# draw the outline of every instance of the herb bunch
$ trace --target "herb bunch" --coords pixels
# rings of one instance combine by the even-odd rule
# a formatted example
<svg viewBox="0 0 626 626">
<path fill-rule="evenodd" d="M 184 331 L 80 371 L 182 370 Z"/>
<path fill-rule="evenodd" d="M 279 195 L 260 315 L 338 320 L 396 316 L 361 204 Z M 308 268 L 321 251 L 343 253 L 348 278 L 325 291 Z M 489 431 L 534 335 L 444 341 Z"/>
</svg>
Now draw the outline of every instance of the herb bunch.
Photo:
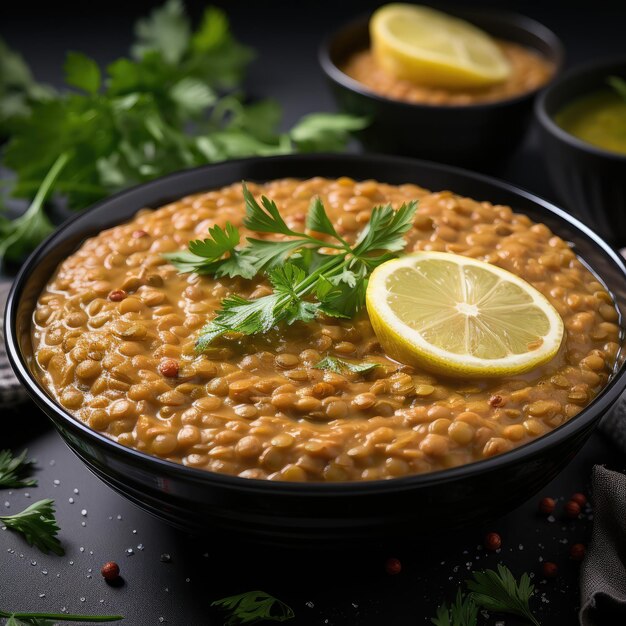
<svg viewBox="0 0 626 626">
<path fill-rule="evenodd" d="M 0 488 L 17 488 L 28 487 L 37 485 L 37 480 L 25 477 L 33 467 L 34 462 L 26 457 L 27 451 L 25 450 L 19 455 L 14 457 L 9 450 L 0 450 Z"/>
<path fill-rule="evenodd" d="M 63 199 L 70 209 L 81 209 L 113 192 L 180 169 L 239 157 L 343 149 L 351 131 L 364 127 L 364 120 L 350 116 L 319 113 L 306 116 L 288 132 L 279 133 L 280 109 L 274 101 L 247 102 L 244 94 L 235 92 L 254 53 L 232 36 L 226 15 L 218 8 L 208 7 L 195 31 L 180 0 L 171 0 L 135 25 L 136 40 L 129 58 L 121 58 L 102 70 L 94 60 L 78 52 L 69 52 L 64 67 L 67 90 L 59 94 L 36 83 L 22 58 L 0 42 L 0 53 L 6 54 L 0 70 L 10 69 L 0 81 L 0 134 L 8 134 L 9 140 L 3 155 L 3 165 L 15 172 L 12 196 L 34 201 L 21 220 L 0 220 L 0 259 L 18 261 L 52 231 L 52 224 L 43 211 L 46 198 Z"/>
<path fill-rule="evenodd" d="M 249 230 L 268 235 L 280 235 L 280 239 L 263 239 L 247 237 L 245 247 L 240 247 L 241 236 L 237 228 L 228 222 L 223 229 L 217 225 L 209 229 L 210 238 L 189 242 L 188 250 L 164 255 L 179 271 L 249 279 L 261 274 L 267 277 L 273 289 L 272 294 L 255 299 L 232 295 L 224 299 L 215 317 L 201 331 L 195 347 L 199 353 L 203 351 L 217 338 L 227 333 L 250 335 L 267 333 L 278 325 L 312 321 L 319 314 L 344 318 L 353 317 L 364 305 L 368 277 L 377 266 L 394 257 L 405 247 L 404 235 L 411 227 L 417 203 L 404 204 L 396 211 L 390 205 L 374 207 L 369 221 L 352 245 L 336 231 L 319 197 L 312 200 L 306 218 L 306 232 L 295 231 L 287 225 L 274 202 L 265 197 L 258 203 L 244 183 L 243 187 L 246 215 L 242 224 Z"/>
</svg>

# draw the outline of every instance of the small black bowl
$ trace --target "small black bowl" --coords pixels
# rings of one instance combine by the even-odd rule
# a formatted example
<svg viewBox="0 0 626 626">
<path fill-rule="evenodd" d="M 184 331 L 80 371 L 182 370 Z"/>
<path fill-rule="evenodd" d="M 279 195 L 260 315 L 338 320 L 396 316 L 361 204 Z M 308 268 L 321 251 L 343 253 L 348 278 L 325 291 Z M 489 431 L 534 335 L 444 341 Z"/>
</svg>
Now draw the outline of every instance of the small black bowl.
<svg viewBox="0 0 626 626">
<path fill-rule="evenodd" d="M 553 118 L 563 107 L 580 97 L 608 87 L 606 80 L 608 76 L 614 75 L 626 79 L 626 56 L 618 59 L 597 61 L 572 70 L 553 83 L 536 101 L 535 110 L 539 123 L 544 156 L 553 185 L 560 198 L 575 215 L 593 228 L 605 239 L 615 244 L 626 245 L 626 156 L 600 148 L 577 138 L 558 126 Z"/>
<path fill-rule="evenodd" d="M 372 121 L 367 128 L 357 133 L 357 137 L 367 149 L 380 152 L 424 158 L 446 163 L 469 165 L 500 163 L 518 147 L 532 118 L 532 103 L 538 89 L 507 99 L 468 105 L 441 105 L 419 104 L 388 98 L 375 93 L 366 86 L 347 75 L 340 69 L 351 54 L 370 47 L 369 16 L 364 16 L 348 24 L 330 36 L 320 47 L 318 58 L 340 109 L 349 113 L 367 117 Z M 513 42 L 536 51 L 554 65 L 554 77 L 562 66 L 564 54 L 561 42 L 554 33 L 533 19 L 508 12 L 455 9 L 448 12 L 472 23 L 497 38 Z"/>
<path fill-rule="evenodd" d="M 526 192 L 494 179 L 446 166 L 394 157 L 346 155 L 298 155 L 242 160 L 180 172 L 115 195 L 69 221 L 41 245 L 24 264 L 8 298 L 5 321 L 7 349 L 14 370 L 39 407 L 48 415 L 68 445 L 98 477 L 136 504 L 169 523 L 195 532 L 228 533 L 273 543 L 296 542 L 314 547 L 373 539 L 420 538 L 423 531 L 457 527 L 498 517 L 528 499 L 550 481 L 574 456 L 596 424 L 626 386 L 626 367 L 617 368 L 607 387 L 574 418 L 553 431 L 517 449 L 486 460 L 446 470 L 388 480 L 342 483 L 293 483 L 241 478 L 189 468 L 118 444 L 78 421 L 49 396 L 37 378 L 30 332 L 33 311 L 37 297 L 60 262 L 72 254 L 85 239 L 109 227 L 131 219 L 140 207 L 156 207 L 190 194 L 244 180 L 261 181 L 285 177 L 303 178 L 348 176 L 357 179 L 375 179 L 393 184 L 414 183 L 436 190 L 450 189 L 465 196 L 507 205 L 543 223 L 568 241 L 610 289 L 623 315 L 626 310 L 626 267 L 622 258 L 588 228 L 554 206 Z"/>
</svg>

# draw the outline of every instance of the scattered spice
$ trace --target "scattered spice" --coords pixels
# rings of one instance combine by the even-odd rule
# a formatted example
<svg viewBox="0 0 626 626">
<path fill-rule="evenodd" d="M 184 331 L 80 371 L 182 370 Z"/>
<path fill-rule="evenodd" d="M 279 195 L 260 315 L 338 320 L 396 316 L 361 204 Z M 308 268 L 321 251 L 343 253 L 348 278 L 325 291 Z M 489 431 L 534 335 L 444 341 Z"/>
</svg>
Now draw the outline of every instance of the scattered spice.
<svg viewBox="0 0 626 626">
<path fill-rule="evenodd" d="M 539 512 L 545 515 L 549 515 L 553 513 L 555 509 L 556 503 L 554 499 L 550 497 L 545 497 L 540 500 L 539 505 Z"/>
<path fill-rule="evenodd" d="M 584 558 L 586 550 L 585 545 L 581 543 L 575 543 L 570 548 L 570 558 L 575 561 L 580 561 Z"/>
<path fill-rule="evenodd" d="M 547 578 L 553 578 L 557 576 L 558 572 L 558 567 L 554 562 L 545 561 L 542 566 L 542 571 L 543 575 Z"/>
<path fill-rule="evenodd" d="M 584 494 L 580 493 L 576 493 L 571 496 L 570 500 L 571 500 L 577 503 L 581 508 L 585 506 L 587 503 L 587 498 Z"/>
<path fill-rule="evenodd" d="M 485 537 L 484 543 L 487 550 L 493 552 L 500 549 L 502 543 L 500 534 L 493 532 L 489 532 Z"/>
<path fill-rule="evenodd" d="M 402 569 L 402 565 L 400 560 L 396 558 L 391 557 L 386 560 L 385 565 L 385 569 L 388 575 L 396 575 L 400 573 Z"/>
<path fill-rule="evenodd" d="M 120 570 L 119 565 L 115 562 L 107 562 L 102 566 L 101 571 L 102 575 L 106 581 L 114 581 L 118 579 L 120 574 Z"/>
<path fill-rule="evenodd" d="M 498 395 L 494 395 L 492 396 L 491 396 L 488 402 L 491 407 L 499 407 L 503 405 L 504 404 L 502 396 Z"/>
<path fill-rule="evenodd" d="M 158 368 L 161 374 L 166 377 L 173 378 L 178 377 L 179 368 L 179 364 L 176 360 L 172 359 L 166 359 L 159 364 Z"/>
<path fill-rule="evenodd" d="M 564 510 L 565 516 L 572 519 L 577 519 L 581 512 L 581 507 L 579 503 L 574 500 L 570 500 L 564 505 Z"/>
<path fill-rule="evenodd" d="M 123 290 L 121 289 L 117 289 L 119 290 L 114 290 L 109 293 L 108 297 L 110 301 L 115 302 L 119 302 L 123 300 L 127 297 L 127 293 Z"/>
</svg>

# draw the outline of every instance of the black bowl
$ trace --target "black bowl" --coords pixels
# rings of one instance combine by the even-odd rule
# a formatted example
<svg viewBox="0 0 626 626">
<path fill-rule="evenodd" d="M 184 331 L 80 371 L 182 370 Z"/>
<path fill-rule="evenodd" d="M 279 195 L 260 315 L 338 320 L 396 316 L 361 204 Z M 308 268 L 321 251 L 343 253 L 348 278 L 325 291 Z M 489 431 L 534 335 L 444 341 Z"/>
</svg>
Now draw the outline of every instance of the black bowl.
<svg viewBox="0 0 626 626">
<path fill-rule="evenodd" d="M 606 412 L 626 385 L 626 368 L 619 369 L 599 396 L 575 418 L 535 441 L 494 458 L 443 471 L 388 480 L 344 483 L 292 483 L 246 479 L 193 469 L 119 445 L 72 417 L 45 392 L 33 372 L 34 364 L 30 334 L 32 313 L 36 298 L 59 263 L 72 253 L 88 236 L 131 218 L 140 207 L 157 207 L 188 194 L 245 180 L 263 181 L 280 177 L 349 176 L 358 179 L 375 179 L 393 184 L 416 183 L 435 190 L 449 189 L 474 198 L 508 205 L 547 225 L 569 242 L 613 293 L 622 312 L 626 311 L 626 268 L 621 257 L 590 230 L 559 209 L 526 192 L 493 179 L 449 167 L 413 160 L 378 156 L 300 155 L 242 160 L 181 172 L 127 191 L 106 200 L 66 223 L 31 255 L 22 268 L 11 290 L 6 309 L 6 341 L 13 368 L 37 404 L 50 418 L 69 446 L 97 476 L 136 504 L 172 524 L 194 531 L 221 531 L 269 541 L 298 541 L 302 546 L 378 537 L 419 536 L 418 531 L 436 528 L 458 527 L 502 514 L 520 504 L 551 480 L 577 452 L 602 414 Z"/>
<path fill-rule="evenodd" d="M 350 77 L 340 69 L 351 54 L 369 47 L 370 41 L 368 26 L 369 16 L 364 16 L 348 24 L 329 37 L 319 49 L 319 61 L 340 109 L 349 113 L 368 117 L 372 122 L 356 135 L 368 150 L 429 159 L 446 163 L 469 165 L 500 163 L 517 148 L 527 129 L 532 116 L 532 103 L 538 89 L 508 99 L 468 105 L 442 105 L 416 104 L 384 97 L 369 90 L 366 86 Z M 564 54 L 561 42 L 554 33 L 541 24 L 527 17 L 507 12 L 457 9 L 448 12 L 474 24 L 495 37 L 517 43 L 538 52 L 555 65 L 555 74 L 561 69 Z"/>
<path fill-rule="evenodd" d="M 626 245 L 626 156 L 600 148 L 574 137 L 556 124 L 554 117 L 563 107 L 577 98 L 608 87 L 605 79 L 612 74 L 626 79 L 626 57 L 616 59 L 599 61 L 574 69 L 556 81 L 537 99 L 535 110 L 540 126 L 540 131 L 547 168 L 557 193 L 566 206 L 578 217 L 596 230 L 602 237 L 615 244 Z"/>
</svg>

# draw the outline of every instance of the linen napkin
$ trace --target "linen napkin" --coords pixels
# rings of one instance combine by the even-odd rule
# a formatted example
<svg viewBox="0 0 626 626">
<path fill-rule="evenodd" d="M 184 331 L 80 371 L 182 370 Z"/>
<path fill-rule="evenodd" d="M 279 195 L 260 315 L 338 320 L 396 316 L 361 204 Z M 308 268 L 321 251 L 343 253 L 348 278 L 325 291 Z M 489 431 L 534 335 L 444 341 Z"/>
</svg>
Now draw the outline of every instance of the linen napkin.
<svg viewBox="0 0 626 626">
<path fill-rule="evenodd" d="M 591 542 L 582 566 L 580 585 L 581 591 L 581 599 L 580 622 L 581 626 L 609 626 L 626 624 L 626 476 L 618 472 L 609 470 L 597 464 L 593 469 L 592 480 L 592 491 L 594 506 L 594 519 Z M 623 410 L 623 401 L 619 409 Z"/>
</svg>

